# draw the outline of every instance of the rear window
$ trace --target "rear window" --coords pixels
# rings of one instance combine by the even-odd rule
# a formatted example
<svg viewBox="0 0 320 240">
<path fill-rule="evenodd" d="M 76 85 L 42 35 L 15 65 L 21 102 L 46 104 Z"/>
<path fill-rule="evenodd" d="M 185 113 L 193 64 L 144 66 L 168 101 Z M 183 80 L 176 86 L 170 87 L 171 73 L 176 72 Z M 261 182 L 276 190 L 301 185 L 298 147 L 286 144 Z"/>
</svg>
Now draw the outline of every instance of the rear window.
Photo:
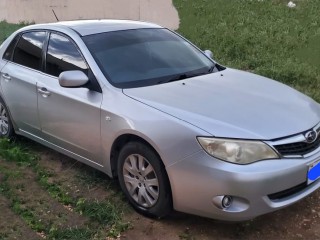
<svg viewBox="0 0 320 240">
<path fill-rule="evenodd" d="M 41 70 L 42 58 L 42 48 L 46 38 L 46 32 L 42 32 L 38 31 L 36 32 L 28 32 L 23 34 L 19 40 L 17 45 L 14 51 L 13 58 L 13 62 L 36 70 Z"/>
</svg>

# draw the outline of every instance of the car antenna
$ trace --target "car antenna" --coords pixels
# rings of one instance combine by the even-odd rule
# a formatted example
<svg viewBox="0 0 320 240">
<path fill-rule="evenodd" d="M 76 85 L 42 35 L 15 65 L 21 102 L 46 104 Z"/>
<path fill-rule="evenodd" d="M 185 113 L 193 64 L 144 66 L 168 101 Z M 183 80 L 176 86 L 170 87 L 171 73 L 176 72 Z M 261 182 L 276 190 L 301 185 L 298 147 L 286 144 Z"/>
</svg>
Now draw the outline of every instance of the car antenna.
<svg viewBox="0 0 320 240">
<path fill-rule="evenodd" d="M 59 20 L 53 8 L 52 11 L 57 21 L 58 23 L 59 21 Z"/>
</svg>

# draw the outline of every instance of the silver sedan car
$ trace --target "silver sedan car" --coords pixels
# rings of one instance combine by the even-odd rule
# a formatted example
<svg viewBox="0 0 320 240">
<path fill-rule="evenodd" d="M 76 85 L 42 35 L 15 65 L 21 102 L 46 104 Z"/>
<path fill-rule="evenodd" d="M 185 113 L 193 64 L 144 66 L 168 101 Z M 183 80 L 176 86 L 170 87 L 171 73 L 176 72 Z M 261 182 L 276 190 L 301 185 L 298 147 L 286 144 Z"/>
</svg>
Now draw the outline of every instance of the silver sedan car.
<svg viewBox="0 0 320 240">
<path fill-rule="evenodd" d="M 10 137 L 15 133 L 31 139 L 102 171 L 111 177 L 118 177 L 120 185 L 129 201 L 138 212 L 151 217 L 163 217 L 173 209 L 184 212 L 217 219 L 236 221 L 249 219 L 290 205 L 305 197 L 319 188 L 320 162 L 320 105 L 308 97 L 285 85 L 258 75 L 224 67 L 212 59 L 210 50 L 201 51 L 193 44 L 176 33 L 157 25 L 143 22 L 116 20 L 98 20 L 94 21 L 76 21 L 28 26 L 15 32 L 1 45 L 0 54 L 1 89 L 0 94 L 0 131 L 2 137 Z"/>
</svg>

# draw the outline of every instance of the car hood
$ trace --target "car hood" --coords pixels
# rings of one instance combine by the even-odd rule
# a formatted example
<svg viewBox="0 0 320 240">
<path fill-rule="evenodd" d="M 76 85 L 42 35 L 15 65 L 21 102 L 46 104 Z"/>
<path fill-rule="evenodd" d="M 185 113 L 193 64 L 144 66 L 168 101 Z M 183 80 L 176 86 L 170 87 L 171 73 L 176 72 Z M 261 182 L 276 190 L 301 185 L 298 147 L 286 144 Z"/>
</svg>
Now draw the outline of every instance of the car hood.
<svg viewBox="0 0 320 240">
<path fill-rule="evenodd" d="M 219 137 L 270 140 L 296 134 L 307 130 L 315 126 L 320 120 L 320 105 L 312 99 L 293 89 L 285 85 L 270 79 L 250 73 L 232 69 L 228 69 L 219 72 L 174 82 L 146 87 L 127 89 L 123 90 L 124 94 L 134 99 L 180 119 L 198 127 L 202 129 L 211 135 Z"/>
</svg>

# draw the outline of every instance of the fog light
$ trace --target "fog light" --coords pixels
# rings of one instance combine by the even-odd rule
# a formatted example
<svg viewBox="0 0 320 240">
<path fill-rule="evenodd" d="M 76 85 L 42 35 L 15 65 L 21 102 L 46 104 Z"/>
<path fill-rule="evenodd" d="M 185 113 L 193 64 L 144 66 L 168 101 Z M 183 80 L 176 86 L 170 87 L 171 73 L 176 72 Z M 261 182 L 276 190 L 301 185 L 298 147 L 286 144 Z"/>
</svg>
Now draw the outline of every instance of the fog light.
<svg viewBox="0 0 320 240">
<path fill-rule="evenodd" d="M 229 195 L 222 195 L 218 196 L 215 196 L 212 200 L 214 205 L 220 209 L 225 210 L 227 210 L 233 203 L 233 197 Z"/>
<path fill-rule="evenodd" d="M 219 196 L 215 196 L 212 198 L 212 202 L 214 206 L 223 211 L 231 213 L 238 213 L 246 211 L 250 206 L 249 201 L 246 199 L 238 196 L 230 195 L 217 195 Z"/>
<path fill-rule="evenodd" d="M 222 202 L 222 207 L 225 208 L 229 208 L 231 206 L 233 198 L 230 196 L 227 195 L 223 197 Z"/>
</svg>

